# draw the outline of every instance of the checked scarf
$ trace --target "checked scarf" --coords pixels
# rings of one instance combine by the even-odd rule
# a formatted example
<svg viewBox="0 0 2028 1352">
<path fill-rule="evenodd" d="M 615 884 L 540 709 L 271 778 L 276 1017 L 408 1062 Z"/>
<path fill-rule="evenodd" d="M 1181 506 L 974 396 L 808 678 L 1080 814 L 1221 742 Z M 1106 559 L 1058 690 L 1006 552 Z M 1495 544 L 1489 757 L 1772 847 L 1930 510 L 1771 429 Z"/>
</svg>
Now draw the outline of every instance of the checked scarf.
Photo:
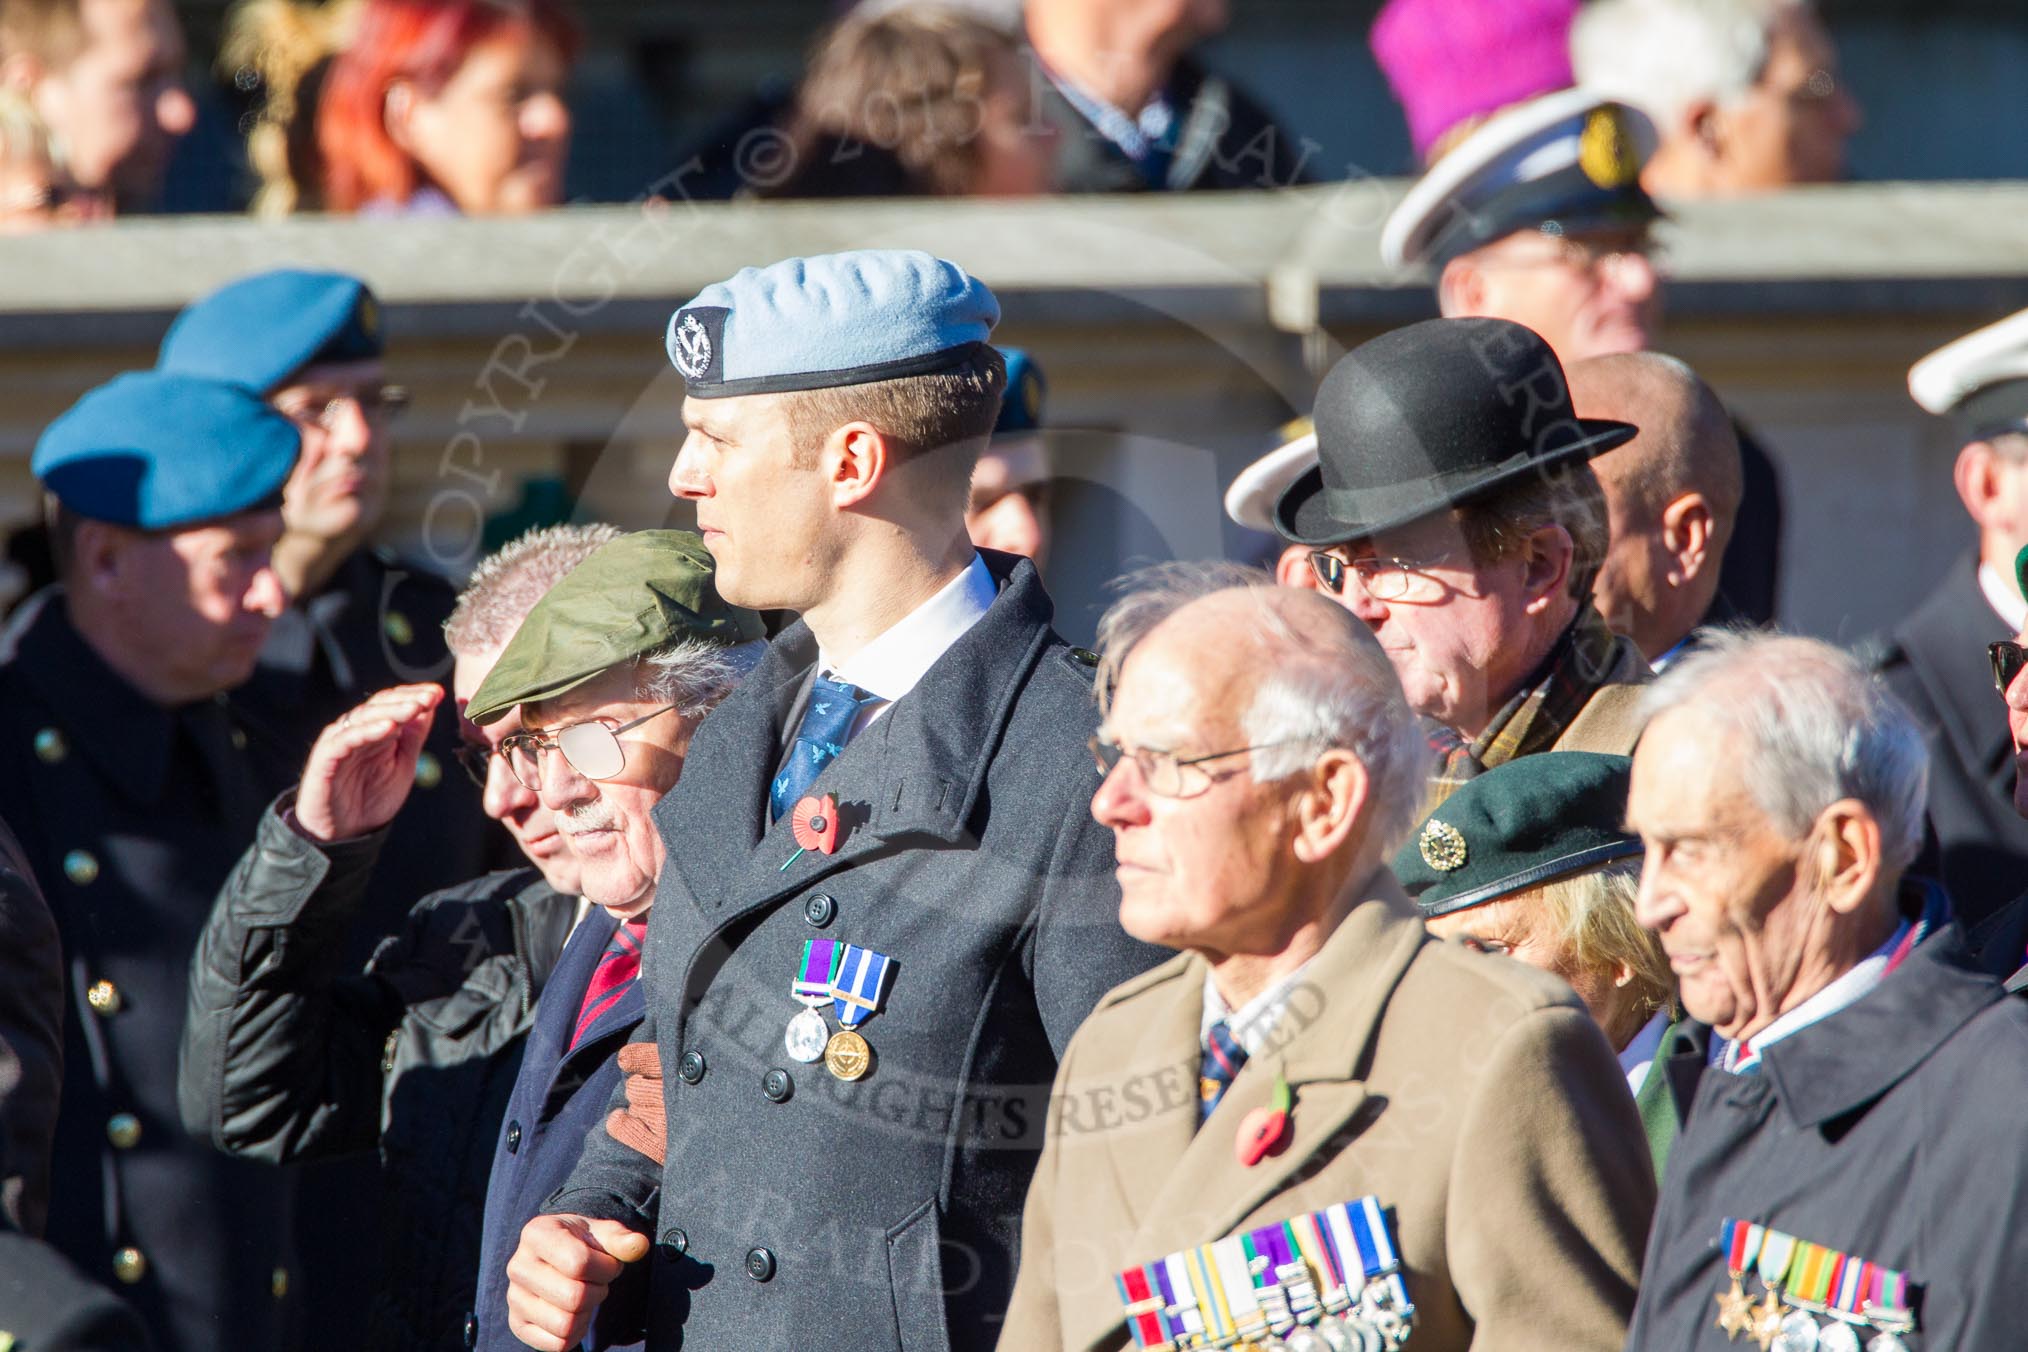
<svg viewBox="0 0 2028 1352">
<path fill-rule="evenodd" d="M 1439 803 L 1466 780 L 1517 757 L 1551 749 L 1599 690 L 1610 685 L 1642 683 L 1651 678 L 1648 666 L 1631 640 L 1612 632 L 1588 599 L 1573 622 L 1535 671 L 1475 740 L 1467 741 L 1456 730 L 1427 718 L 1422 723 L 1439 765 L 1432 779 L 1430 808 Z"/>
</svg>

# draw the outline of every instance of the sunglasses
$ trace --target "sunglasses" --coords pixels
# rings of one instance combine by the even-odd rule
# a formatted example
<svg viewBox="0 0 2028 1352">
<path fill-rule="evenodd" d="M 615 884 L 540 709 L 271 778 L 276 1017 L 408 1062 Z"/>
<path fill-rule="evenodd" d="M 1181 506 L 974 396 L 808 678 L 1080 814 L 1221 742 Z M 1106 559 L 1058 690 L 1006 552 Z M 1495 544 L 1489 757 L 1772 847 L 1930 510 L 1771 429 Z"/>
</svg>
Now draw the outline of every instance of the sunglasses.
<svg viewBox="0 0 2028 1352">
<path fill-rule="evenodd" d="M 2004 640 L 1988 644 L 1987 651 L 1996 688 L 2004 695 L 2028 663 L 2028 648 L 2016 642 Z"/>
</svg>

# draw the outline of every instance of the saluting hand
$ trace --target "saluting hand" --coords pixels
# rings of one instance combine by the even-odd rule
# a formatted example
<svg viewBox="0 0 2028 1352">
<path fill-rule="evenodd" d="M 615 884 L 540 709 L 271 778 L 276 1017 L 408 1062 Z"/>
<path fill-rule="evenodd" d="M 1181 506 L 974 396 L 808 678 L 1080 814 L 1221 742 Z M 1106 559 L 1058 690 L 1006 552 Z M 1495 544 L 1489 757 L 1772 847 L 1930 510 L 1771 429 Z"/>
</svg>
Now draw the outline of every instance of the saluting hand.
<svg viewBox="0 0 2028 1352">
<path fill-rule="evenodd" d="M 519 1246 L 506 1267 L 510 1282 L 507 1298 L 510 1332 L 528 1346 L 542 1352 L 565 1352 L 582 1342 L 596 1309 L 626 1265 L 647 1256 L 648 1238 L 615 1221 L 572 1215 L 543 1215 L 524 1225 Z"/>
<path fill-rule="evenodd" d="M 423 683 L 391 687 L 376 693 L 324 729 L 312 748 L 293 808 L 298 826 L 321 843 L 345 839 L 379 829 L 393 819 L 412 788 L 418 759 L 434 713 L 445 692 L 437 684 Z"/>
</svg>

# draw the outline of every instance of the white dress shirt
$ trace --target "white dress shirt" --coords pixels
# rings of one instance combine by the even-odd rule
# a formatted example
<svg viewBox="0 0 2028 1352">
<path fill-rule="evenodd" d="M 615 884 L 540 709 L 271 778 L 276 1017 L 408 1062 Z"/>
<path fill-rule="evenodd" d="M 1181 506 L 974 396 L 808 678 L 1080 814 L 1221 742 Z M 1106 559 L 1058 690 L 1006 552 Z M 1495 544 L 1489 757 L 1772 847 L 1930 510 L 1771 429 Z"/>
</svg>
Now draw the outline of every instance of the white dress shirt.
<svg viewBox="0 0 2028 1352">
<path fill-rule="evenodd" d="M 1309 964 L 1307 960 L 1302 965 L 1278 979 L 1235 1011 L 1229 1007 L 1209 973 L 1205 977 L 1202 1015 L 1200 1025 L 1200 1048 L 1208 1046 L 1211 1026 L 1223 1020 L 1250 1058 L 1260 1051 L 1289 1007 L 1293 994 Z"/>
<path fill-rule="evenodd" d="M 2028 625 L 2028 600 L 2023 597 L 2014 581 L 2005 577 L 1989 565 L 1982 562 L 1978 569 L 1978 582 L 1988 603 L 2006 627 L 2009 635 L 2019 635 Z"/>
<path fill-rule="evenodd" d="M 873 697 L 861 709 L 852 730 L 855 735 L 876 720 L 893 703 L 907 694 L 947 650 L 987 613 L 998 589 L 982 558 L 975 552 L 969 565 L 958 576 L 842 664 L 833 665 L 820 648 L 818 670 L 830 678 L 859 687 Z"/>
<path fill-rule="evenodd" d="M 1904 919 L 1883 945 L 1844 974 L 1744 1042 L 1726 1042 L 1721 1064 L 1725 1070 L 1738 1072 L 1756 1066 L 1768 1046 L 1836 1014 L 1873 990 L 1885 978 L 1892 956 L 1911 930 L 1911 923 Z"/>
</svg>

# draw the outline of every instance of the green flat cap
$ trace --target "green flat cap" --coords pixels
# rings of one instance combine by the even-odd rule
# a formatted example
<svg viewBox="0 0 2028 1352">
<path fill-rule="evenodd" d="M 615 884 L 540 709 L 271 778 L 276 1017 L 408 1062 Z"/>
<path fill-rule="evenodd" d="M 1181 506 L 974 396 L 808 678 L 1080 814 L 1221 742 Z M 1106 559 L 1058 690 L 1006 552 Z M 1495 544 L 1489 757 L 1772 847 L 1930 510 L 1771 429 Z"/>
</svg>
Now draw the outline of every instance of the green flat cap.
<svg viewBox="0 0 2028 1352">
<path fill-rule="evenodd" d="M 2024 546 L 2017 556 L 2015 563 L 2015 569 L 2017 584 L 2020 588 L 2024 597 L 2028 597 L 2028 546 Z"/>
<path fill-rule="evenodd" d="M 697 534 L 671 530 L 644 530 L 623 535 L 596 550 L 561 580 L 534 606 L 470 701 L 466 715 L 479 725 L 495 720 L 518 705 L 554 698 L 623 663 L 690 637 L 730 646 L 765 636 L 759 616 L 724 602 L 714 586 L 714 562 Z"/>
<path fill-rule="evenodd" d="M 1510 761 L 1464 783 L 1433 812 L 1394 858 L 1393 871 L 1427 918 L 1479 905 L 1644 850 L 1640 838 L 1623 830 L 1632 766 L 1629 757 L 1570 751 L 1535 754 Z"/>
</svg>

